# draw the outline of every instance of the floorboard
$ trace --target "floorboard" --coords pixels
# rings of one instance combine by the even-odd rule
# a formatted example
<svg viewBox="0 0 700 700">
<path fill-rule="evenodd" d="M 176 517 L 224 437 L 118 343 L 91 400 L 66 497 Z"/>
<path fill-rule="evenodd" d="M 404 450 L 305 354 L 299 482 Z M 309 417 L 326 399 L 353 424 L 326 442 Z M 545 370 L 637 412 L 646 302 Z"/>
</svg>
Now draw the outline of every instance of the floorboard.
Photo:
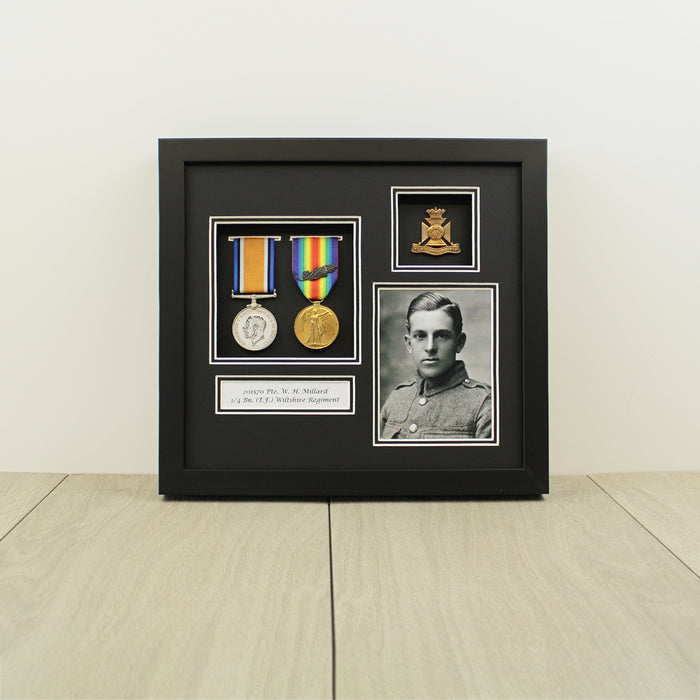
<svg viewBox="0 0 700 700">
<path fill-rule="evenodd" d="M 0 540 L 27 515 L 44 498 L 65 478 L 66 474 L 20 473 L 0 472 Z"/>
<path fill-rule="evenodd" d="M 644 527 L 645 527 L 700 577 L 700 472 L 658 472 L 654 473 L 616 474 L 595 474 L 590 477 Z"/>
<path fill-rule="evenodd" d="M 695 575 L 586 477 L 561 477 L 552 479 L 552 494 L 540 500 L 437 502 L 336 502 L 331 507 L 331 534 L 333 557 L 337 698 L 698 698 L 700 589 Z"/>
<path fill-rule="evenodd" d="M 6 698 L 324 698 L 332 695 L 332 649 L 328 541 L 328 511 L 326 503 L 167 501 L 158 496 L 155 476 L 70 476 L 55 495 L 33 512 L 0 543 L 0 623 L 1 697 Z"/>
</svg>

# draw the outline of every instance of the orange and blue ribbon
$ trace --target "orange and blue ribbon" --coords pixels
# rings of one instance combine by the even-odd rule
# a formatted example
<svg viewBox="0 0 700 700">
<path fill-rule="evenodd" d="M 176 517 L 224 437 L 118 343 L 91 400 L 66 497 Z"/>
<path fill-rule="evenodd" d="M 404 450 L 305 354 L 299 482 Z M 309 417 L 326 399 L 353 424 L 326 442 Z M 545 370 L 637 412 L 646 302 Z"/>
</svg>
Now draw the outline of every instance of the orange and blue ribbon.
<svg viewBox="0 0 700 700">
<path fill-rule="evenodd" d="M 292 269 L 295 280 L 304 296 L 311 301 L 322 301 L 330 292 L 338 277 L 338 238 L 334 236 L 322 237 L 313 237 L 298 237 L 292 239 Z M 335 265 L 334 270 L 315 280 L 303 280 L 304 272 L 311 273 L 317 268 L 322 268 L 327 265 Z"/>
<path fill-rule="evenodd" d="M 271 294 L 275 293 L 274 271 L 275 249 L 275 240 L 271 237 L 257 237 L 250 236 L 233 238 L 233 294 Z"/>
</svg>

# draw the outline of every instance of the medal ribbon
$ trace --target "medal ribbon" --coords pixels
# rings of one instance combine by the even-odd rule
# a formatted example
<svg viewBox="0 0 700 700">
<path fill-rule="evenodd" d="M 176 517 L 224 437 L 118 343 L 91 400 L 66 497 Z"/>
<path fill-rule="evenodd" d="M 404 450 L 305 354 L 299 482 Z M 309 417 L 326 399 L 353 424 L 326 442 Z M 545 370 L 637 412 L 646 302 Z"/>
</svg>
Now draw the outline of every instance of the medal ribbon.
<svg viewBox="0 0 700 700">
<path fill-rule="evenodd" d="M 273 294 L 275 290 L 274 275 L 275 241 L 273 237 L 235 237 L 233 241 L 233 294 Z"/>
<path fill-rule="evenodd" d="M 301 237 L 292 239 L 292 269 L 295 280 L 303 295 L 311 301 L 322 301 L 330 292 L 338 277 L 338 237 Z M 327 265 L 335 265 L 336 269 L 315 280 L 303 280 L 303 272 L 311 273 L 317 268 L 322 268 Z"/>
</svg>

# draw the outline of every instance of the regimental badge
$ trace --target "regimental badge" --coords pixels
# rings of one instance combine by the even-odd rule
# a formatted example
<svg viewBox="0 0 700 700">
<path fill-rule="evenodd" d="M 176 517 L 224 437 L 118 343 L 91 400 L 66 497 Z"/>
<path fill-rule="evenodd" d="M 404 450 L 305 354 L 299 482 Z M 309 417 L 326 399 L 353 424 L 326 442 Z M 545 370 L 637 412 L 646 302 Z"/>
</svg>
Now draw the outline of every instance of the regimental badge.
<svg viewBox="0 0 700 700">
<path fill-rule="evenodd" d="M 294 323 L 294 331 L 299 342 L 310 349 L 321 350 L 332 344 L 338 336 L 339 322 L 335 313 L 330 308 L 321 305 L 333 287 L 338 277 L 338 243 L 341 237 L 337 236 L 292 236 L 292 273 L 301 292 L 312 304 L 302 309 L 298 314 Z"/>
<path fill-rule="evenodd" d="M 276 294 L 274 277 L 275 257 L 275 242 L 281 237 L 267 236 L 230 236 L 228 240 L 233 243 L 233 287 L 231 295 L 233 299 L 246 298 L 252 302 L 237 314 L 232 323 L 232 334 L 236 342 L 244 349 L 255 352 L 266 349 L 275 339 L 277 332 L 277 323 L 273 314 L 256 301 L 261 298 L 276 298 Z"/>
<path fill-rule="evenodd" d="M 436 208 L 425 210 L 429 216 L 424 220 L 428 223 L 421 222 L 421 239 L 420 243 L 413 243 L 411 249 L 411 253 L 426 253 L 432 255 L 440 255 L 448 253 L 457 254 L 461 252 L 461 247 L 459 243 L 453 243 L 451 240 L 451 222 L 445 223 L 446 219 L 442 216 L 446 209 Z"/>
</svg>

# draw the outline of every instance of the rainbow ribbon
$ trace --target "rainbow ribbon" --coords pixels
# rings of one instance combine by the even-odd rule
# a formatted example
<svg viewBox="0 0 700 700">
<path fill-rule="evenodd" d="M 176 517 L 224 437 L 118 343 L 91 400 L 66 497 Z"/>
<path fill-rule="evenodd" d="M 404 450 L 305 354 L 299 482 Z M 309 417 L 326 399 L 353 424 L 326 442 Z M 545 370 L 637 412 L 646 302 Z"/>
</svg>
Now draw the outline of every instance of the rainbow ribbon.
<svg viewBox="0 0 700 700">
<path fill-rule="evenodd" d="M 273 237 L 236 237 L 233 241 L 233 294 L 273 294 L 275 290 L 274 277 L 275 242 Z"/>
<path fill-rule="evenodd" d="M 330 292 L 338 277 L 338 237 L 300 237 L 292 239 L 292 270 L 295 280 L 303 295 L 311 301 L 322 301 Z M 318 268 L 323 268 L 328 265 L 336 265 L 335 270 L 328 272 L 324 276 L 314 280 L 303 280 L 304 272 L 311 273 Z"/>
</svg>

